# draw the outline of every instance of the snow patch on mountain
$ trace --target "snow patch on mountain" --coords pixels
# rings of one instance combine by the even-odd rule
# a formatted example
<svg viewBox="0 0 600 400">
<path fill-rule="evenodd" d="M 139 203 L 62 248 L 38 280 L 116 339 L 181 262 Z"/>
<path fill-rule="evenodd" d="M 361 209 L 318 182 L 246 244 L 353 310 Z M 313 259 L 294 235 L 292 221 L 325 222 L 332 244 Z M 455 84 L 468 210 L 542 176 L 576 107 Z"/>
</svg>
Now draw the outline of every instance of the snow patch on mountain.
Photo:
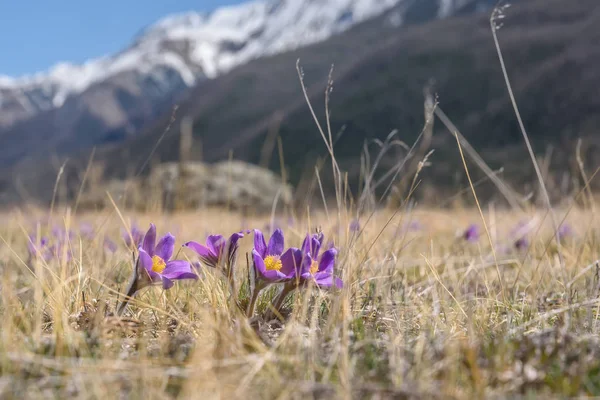
<svg viewBox="0 0 600 400">
<path fill-rule="evenodd" d="M 129 48 L 113 56 L 106 56 L 91 60 L 83 64 L 60 63 L 48 71 L 29 76 L 14 78 L 0 75 L 0 102 L 9 98 L 30 112 L 61 106 L 70 95 L 81 93 L 92 85 L 124 72 L 133 71 L 142 75 L 152 74 L 155 69 L 167 67 L 176 71 L 187 86 L 193 86 L 200 77 L 213 78 L 237 66 L 260 56 L 274 54 L 323 40 L 391 7 L 402 0 L 256 0 L 234 6 L 222 7 L 210 13 L 193 12 L 165 17 L 144 31 Z"/>
<path fill-rule="evenodd" d="M 116 54 L 93 59 L 83 64 L 60 63 L 47 71 L 28 76 L 13 78 L 0 75 L 0 127 L 10 125 L 14 122 L 53 108 L 61 107 L 69 97 L 84 92 L 93 85 L 103 83 L 123 73 L 134 74 L 142 81 L 149 77 L 157 90 L 161 90 L 166 98 L 176 90 L 181 90 L 180 82 L 191 88 L 199 79 L 214 78 L 242 64 L 262 56 L 275 54 L 322 41 L 367 19 L 376 16 L 393 7 L 398 6 L 389 18 L 390 25 L 397 27 L 404 23 L 403 8 L 419 6 L 421 0 L 253 0 L 239 5 L 222 7 L 212 12 L 191 12 L 168 16 L 142 31 L 128 48 Z M 466 4 L 489 0 L 435 0 L 438 5 L 438 18 L 444 18 Z M 182 79 L 172 79 L 174 73 Z"/>
</svg>

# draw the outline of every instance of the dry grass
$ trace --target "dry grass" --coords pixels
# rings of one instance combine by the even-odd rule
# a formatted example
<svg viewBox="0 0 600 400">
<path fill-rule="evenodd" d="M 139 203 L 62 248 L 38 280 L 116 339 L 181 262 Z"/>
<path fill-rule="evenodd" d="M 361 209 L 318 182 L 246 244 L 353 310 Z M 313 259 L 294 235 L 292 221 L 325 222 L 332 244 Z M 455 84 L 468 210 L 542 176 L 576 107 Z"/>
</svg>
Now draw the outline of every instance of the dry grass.
<svg viewBox="0 0 600 400">
<path fill-rule="evenodd" d="M 92 214 L 72 218 L 63 210 L 55 210 L 54 224 L 67 224 L 77 232 L 81 222 L 92 223 L 98 234 L 91 240 L 77 235 L 69 242 L 74 255 L 72 261 L 27 262 L 27 233 L 40 220 L 45 231 L 47 216 L 33 212 L 3 214 L 1 258 L 0 398 L 189 398 L 477 398 L 512 398 L 530 393 L 540 398 L 600 393 L 600 351 L 598 314 L 600 285 L 597 267 L 584 268 L 598 258 L 599 245 L 596 216 L 584 210 L 559 210 L 576 231 L 562 246 L 568 282 L 564 281 L 549 219 L 544 211 L 513 212 L 482 210 L 497 252 L 500 283 L 488 238 L 484 234 L 476 244 L 463 241 L 459 236 L 469 223 L 480 221 L 478 210 L 414 210 L 409 214 L 378 211 L 359 233 L 348 232 L 350 217 L 331 222 L 320 212 L 301 217 L 288 226 L 287 217 L 280 217 L 288 245 L 299 246 L 304 234 L 320 226 L 340 249 L 337 269 L 347 285 L 340 291 L 307 290 L 290 302 L 283 322 L 262 320 L 268 302 L 259 303 L 257 316 L 249 322 L 230 302 L 223 281 L 211 270 L 205 270 L 201 281 L 178 282 L 169 292 L 155 286 L 142 291 L 121 320 L 112 313 L 131 269 L 131 253 L 121 241 L 115 254 L 105 251 L 103 244 L 104 234 L 120 242 L 121 219 L 116 213 Z M 152 220 L 161 234 L 170 231 L 177 236 L 177 246 L 188 240 L 203 240 L 207 233 L 229 233 L 244 228 L 266 226 L 268 218 L 243 221 L 238 214 L 214 210 L 172 215 L 138 215 L 134 218 L 143 228 Z M 535 218 L 529 251 L 514 251 L 510 231 L 519 220 Z M 246 269 L 244 253 L 251 249 L 252 237 L 244 238 L 238 268 L 240 281 Z M 405 229 L 412 221 L 420 223 L 418 229 Z M 179 257 L 194 257 L 191 252 L 180 250 Z"/>
<path fill-rule="evenodd" d="M 369 168 L 378 169 L 365 161 L 365 194 L 358 203 L 358 209 L 379 209 L 361 216 L 359 231 L 352 231 L 355 203 L 348 191 L 347 176 L 336 160 L 329 114 L 329 97 L 333 83 L 331 73 L 325 91 L 326 123 L 321 123 L 313 110 L 299 63 L 297 70 L 308 105 L 330 158 L 337 201 L 321 212 L 306 210 L 304 214 L 251 218 L 221 210 L 202 210 L 192 213 L 134 215 L 118 210 L 72 216 L 69 208 L 53 207 L 49 213 L 28 209 L 0 215 L 0 398 L 203 398 L 236 399 L 356 398 L 385 399 L 560 398 L 600 394 L 600 246 L 597 217 L 590 192 L 585 208 L 552 208 L 539 167 L 540 193 L 545 193 L 546 209 L 537 209 L 520 202 L 510 211 L 479 203 L 462 148 L 469 144 L 452 128 L 478 209 L 411 209 L 408 195 L 398 210 L 384 210 L 371 192 Z M 194 254 L 179 247 L 188 240 L 203 241 L 208 234 L 228 235 L 241 229 L 273 227 L 274 221 L 285 230 L 286 245 L 299 247 L 306 234 L 320 228 L 339 250 L 336 271 L 346 284 L 342 290 L 324 291 L 311 286 L 289 298 L 278 318 L 265 318 L 277 288 L 273 286 L 258 303 L 255 315 L 247 319 L 219 273 L 203 267 L 201 280 L 179 282 L 169 291 L 150 286 L 134 299 L 121 318 L 114 314 L 132 270 L 132 250 L 123 245 L 120 230 L 131 225 L 131 217 L 143 228 L 153 221 L 161 233 L 172 232 L 178 238 L 176 257 L 196 261 Z M 93 238 L 75 233 L 62 253 L 46 261 L 28 258 L 28 233 L 48 234 L 53 226 L 77 231 L 83 222 L 94 226 Z M 416 171 L 402 170 L 413 151 L 390 172 L 396 178 L 401 172 L 412 182 L 409 193 L 419 187 L 419 174 L 428 164 L 429 153 L 416 158 Z M 247 299 L 245 255 L 251 250 L 252 237 L 243 240 L 236 270 L 242 306 Z M 468 242 L 461 236 L 471 222 L 483 227 L 479 240 Z M 476 154 L 475 162 L 505 195 L 512 196 Z M 528 246 L 515 247 L 515 227 L 526 223 Z M 559 236 L 557 228 L 567 222 L 575 232 Z M 106 236 L 119 243 L 116 252 L 106 250 Z M 535 155 L 521 121 L 521 129 L 535 165 Z M 317 167 L 316 176 L 324 204 L 326 199 Z M 442 113 L 429 108 L 425 120 Z M 582 201 L 584 189 L 575 198 Z"/>
</svg>

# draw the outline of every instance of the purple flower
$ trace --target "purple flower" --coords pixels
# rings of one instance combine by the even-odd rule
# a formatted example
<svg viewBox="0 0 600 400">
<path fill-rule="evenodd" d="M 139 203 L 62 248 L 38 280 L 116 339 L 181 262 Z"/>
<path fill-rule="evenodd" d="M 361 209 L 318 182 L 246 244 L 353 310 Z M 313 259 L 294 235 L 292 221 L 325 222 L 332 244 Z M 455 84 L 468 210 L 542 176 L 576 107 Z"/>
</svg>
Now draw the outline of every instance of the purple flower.
<svg viewBox="0 0 600 400">
<path fill-rule="evenodd" d="M 88 222 L 84 222 L 80 224 L 80 230 L 79 228 L 80 236 L 86 239 L 91 240 L 94 238 L 94 229 L 92 224 Z"/>
<path fill-rule="evenodd" d="M 139 249 L 139 265 L 144 268 L 152 283 L 162 283 L 163 289 L 169 289 L 174 285 L 173 280 L 190 279 L 198 279 L 198 277 L 192 270 L 189 262 L 181 260 L 171 260 L 174 251 L 175 237 L 169 233 L 164 236 L 156 243 L 156 228 L 154 224 L 151 224 L 149 229 L 145 235 L 141 246 Z"/>
<path fill-rule="evenodd" d="M 51 250 L 51 246 L 49 245 L 49 241 L 47 237 L 43 237 L 38 241 L 35 235 L 29 235 L 28 248 L 31 257 L 42 257 L 45 261 L 49 261 L 53 256 L 53 254 Z"/>
<path fill-rule="evenodd" d="M 567 239 L 573 235 L 573 231 L 572 227 L 569 224 L 565 223 L 559 227 L 558 231 L 558 235 L 561 240 Z"/>
<path fill-rule="evenodd" d="M 117 251 L 117 247 L 116 243 L 107 236 L 104 240 L 104 248 L 109 251 L 109 252 L 114 253 Z"/>
<path fill-rule="evenodd" d="M 399 236 L 403 236 L 407 234 L 409 232 L 416 232 L 424 230 L 424 227 L 419 221 L 415 220 L 411 220 L 410 222 L 406 222 L 401 225 L 398 226 L 396 231 L 396 235 Z"/>
<path fill-rule="evenodd" d="M 322 232 L 317 234 L 309 235 L 305 238 L 302 248 L 303 255 L 300 276 L 301 280 L 306 281 L 312 280 L 320 287 L 330 287 L 334 285 L 339 288 L 343 288 L 343 283 L 341 279 L 333 276 L 335 264 L 335 258 L 337 254 L 337 250 L 332 247 L 325 251 L 319 257 L 319 253 L 324 239 Z"/>
<path fill-rule="evenodd" d="M 415 221 L 412 221 L 408 224 L 407 229 L 410 231 L 419 231 L 425 228 L 423 226 L 419 221 L 413 220 Z"/>
<path fill-rule="evenodd" d="M 463 237 L 466 241 L 471 242 L 476 242 L 479 240 L 480 234 L 479 226 L 475 224 L 471 224 L 465 231 L 463 234 Z"/>
<path fill-rule="evenodd" d="M 190 241 L 184 244 L 184 246 L 189 248 L 199 255 L 201 261 L 207 266 L 215 268 L 220 266 L 229 269 L 233 267 L 235 263 L 239 246 L 239 240 L 244 237 L 244 232 L 236 232 L 227 240 L 221 235 L 209 235 L 206 241 L 206 246 L 194 241 Z"/>
<path fill-rule="evenodd" d="M 290 248 L 284 252 L 284 236 L 282 230 L 278 228 L 273 233 L 267 246 L 263 233 L 257 229 L 254 230 L 254 246 L 252 253 L 254 266 L 258 278 L 268 282 L 282 282 L 292 280 L 296 275 L 296 270 L 300 267 L 302 260 L 302 252 L 296 248 Z"/>
<path fill-rule="evenodd" d="M 29 235 L 28 248 L 31 257 L 40 258 L 47 262 L 54 258 L 60 258 L 66 255 L 66 260 L 69 261 L 72 257 L 71 251 L 66 240 L 62 239 L 56 239 L 53 244 L 48 237 L 42 237 L 38 243 L 36 235 Z"/>
<path fill-rule="evenodd" d="M 524 250 L 528 248 L 529 246 L 529 240 L 525 237 L 521 237 L 514 242 L 514 245 L 517 250 Z"/>
<path fill-rule="evenodd" d="M 355 220 L 352 220 L 349 226 L 350 231 L 353 232 L 357 232 L 359 231 L 361 227 L 359 222 L 358 219 L 353 219 Z"/>
<path fill-rule="evenodd" d="M 124 240 L 127 247 L 132 248 L 137 248 L 141 245 L 144 238 L 145 233 L 134 224 L 131 228 L 130 233 L 124 229 L 121 230 L 123 240 Z"/>
<path fill-rule="evenodd" d="M 74 239 L 75 235 L 75 233 L 71 230 L 66 230 L 65 228 L 59 227 L 53 227 L 51 231 L 52 235 L 57 240 L 62 242 Z"/>
<path fill-rule="evenodd" d="M 513 247 L 519 250 L 523 250 L 527 249 L 530 245 L 528 234 L 533 230 L 534 226 L 534 220 L 522 220 L 511 230 L 510 234 L 514 239 L 513 243 Z"/>
</svg>

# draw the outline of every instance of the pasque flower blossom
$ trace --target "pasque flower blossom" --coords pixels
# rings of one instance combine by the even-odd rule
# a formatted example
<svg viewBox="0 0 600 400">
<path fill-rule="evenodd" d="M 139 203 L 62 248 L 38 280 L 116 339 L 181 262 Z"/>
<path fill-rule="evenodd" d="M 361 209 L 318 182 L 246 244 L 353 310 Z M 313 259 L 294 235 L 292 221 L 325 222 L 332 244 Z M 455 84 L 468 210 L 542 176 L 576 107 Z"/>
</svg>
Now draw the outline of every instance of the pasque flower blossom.
<svg viewBox="0 0 600 400">
<path fill-rule="evenodd" d="M 133 248 L 137 248 L 141 245 L 144 238 L 145 234 L 138 226 L 134 224 L 129 231 L 122 229 L 121 233 L 124 241 L 127 247 Z"/>
<path fill-rule="evenodd" d="M 237 232 L 233 234 L 226 240 L 224 236 L 220 235 L 208 235 L 206 242 L 206 246 L 194 241 L 190 241 L 184 244 L 184 246 L 189 248 L 197 254 L 204 265 L 215 268 L 220 266 L 230 268 L 232 267 L 236 260 L 239 245 L 238 241 L 245 236 L 243 232 Z"/>
<path fill-rule="evenodd" d="M 278 282 L 287 281 L 295 278 L 296 272 L 301 265 L 302 257 L 302 252 L 296 248 L 290 248 L 284 252 L 285 244 L 283 232 L 281 229 L 276 229 L 273 233 L 267 245 L 263 234 L 259 229 L 254 229 L 254 247 L 252 251 L 253 264 L 258 278 L 270 282 Z"/>
<path fill-rule="evenodd" d="M 319 256 L 324 237 L 322 233 L 318 234 L 308 235 L 305 239 L 302 248 L 302 261 L 300 275 L 300 279 L 305 282 L 312 281 L 318 286 L 327 288 L 333 286 L 342 288 L 343 284 L 342 280 L 333 276 L 335 265 L 335 261 L 338 250 L 332 247 L 326 250 Z"/>
<path fill-rule="evenodd" d="M 139 257 L 140 263 L 147 273 L 153 283 L 162 283 L 163 289 L 168 289 L 173 286 L 172 280 L 189 279 L 197 279 L 198 277 L 192 270 L 189 262 L 182 260 L 171 260 L 174 251 L 175 237 L 168 233 L 156 243 L 156 227 L 152 223 L 143 240 L 142 245 L 139 249 Z"/>
<path fill-rule="evenodd" d="M 463 236 L 464 240 L 468 241 L 469 242 L 476 242 L 478 241 L 480 237 L 480 233 L 479 226 L 475 224 L 472 224 L 468 226 L 468 228 L 464 231 Z"/>
<path fill-rule="evenodd" d="M 192 268 L 189 262 L 181 260 L 171 260 L 174 251 L 175 237 L 168 233 L 156 242 L 156 228 L 154 224 L 151 224 L 149 229 L 146 233 L 139 249 L 139 253 L 134 270 L 127 292 L 127 298 L 119 307 L 119 315 L 123 311 L 129 299 L 134 296 L 137 292 L 145 287 L 156 284 L 162 284 L 163 289 L 170 289 L 174 284 L 173 280 L 192 279 L 198 279 L 198 275 L 192 271 Z"/>
<path fill-rule="evenodd" d="M 53 234 L 54 240 L 52 240 L 45 236 L 41 237 L 38 242 L 37 235 L 33 234 L 29 236 L 28 247 L 30 258 L 35 258 L 42 259 L 47 262 L 48 262 L 54 258 L 62 259 L 64 256 L 68 262 L 72 257 L 72 253 L 70 248 L 68 239 L 63 236 L 57 236 Z"/>
</svg>

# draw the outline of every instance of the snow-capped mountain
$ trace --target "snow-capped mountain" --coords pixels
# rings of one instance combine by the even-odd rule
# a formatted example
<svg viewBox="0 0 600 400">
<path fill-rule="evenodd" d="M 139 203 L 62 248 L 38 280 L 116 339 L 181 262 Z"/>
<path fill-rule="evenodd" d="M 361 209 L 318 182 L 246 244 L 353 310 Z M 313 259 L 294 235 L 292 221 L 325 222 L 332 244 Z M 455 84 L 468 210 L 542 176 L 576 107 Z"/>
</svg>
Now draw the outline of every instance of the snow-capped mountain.
<svg viewBox="0 0 600 400">
<path fill-rule="evenodd" d="M 239 5 L 220 8 L 211 13 L 193 12 L 167 17 L 146 29 L 129 48 L 115 55 L 91 60 L 80 66 L 62 62 L 46 72 L 18 78 L 0 77 L 0 126 L 7 125 L 41 111 L 62 106 L 69 96 L 81 93 L 93 85 L 124 73 L 133 73 L 140 79 L 146 79 L 159 91 L 167 93 L 173 89 L 180 89 L 180 81 L 187 87 L 194 85 L 199 79 L 212 78 L 251 59 L 323 40 L 387 9 L 396 4 L 398 0 L 256 0 Z M 172 79 L 174 73 L 180 79 Z"/>
<path fill-rule="evenodd" d="M 213 78 L 252 59 L 281 52 L 324 40 L 351 27 L 355 24 L 382 13 L 396 5 L 402 5 L 404 10 L 433 7 L 439 17 L 445 17 L 472 0 L 254 0 L 234 6 L 223 7 L 209 13 L 193 12 L 166 17 L 143 31 L 128 48 L 118 54 L 91 60 L 81 65 L 61 63 L 47 71 L 30 76 L 13 78 L 0 75 L 0 129 L 38 113 L 63 106 L 70 96 L 81 94 L 93 86 L 121 76 L 147 86 L 134 91 L 130 95 L 170 96 L 206 78 Z M 396 15 L 396 24 L 402 23 L 402 15 Z M 118 116 L 113 122 L 118 125 L 122 120 Z"/>
</svg>

